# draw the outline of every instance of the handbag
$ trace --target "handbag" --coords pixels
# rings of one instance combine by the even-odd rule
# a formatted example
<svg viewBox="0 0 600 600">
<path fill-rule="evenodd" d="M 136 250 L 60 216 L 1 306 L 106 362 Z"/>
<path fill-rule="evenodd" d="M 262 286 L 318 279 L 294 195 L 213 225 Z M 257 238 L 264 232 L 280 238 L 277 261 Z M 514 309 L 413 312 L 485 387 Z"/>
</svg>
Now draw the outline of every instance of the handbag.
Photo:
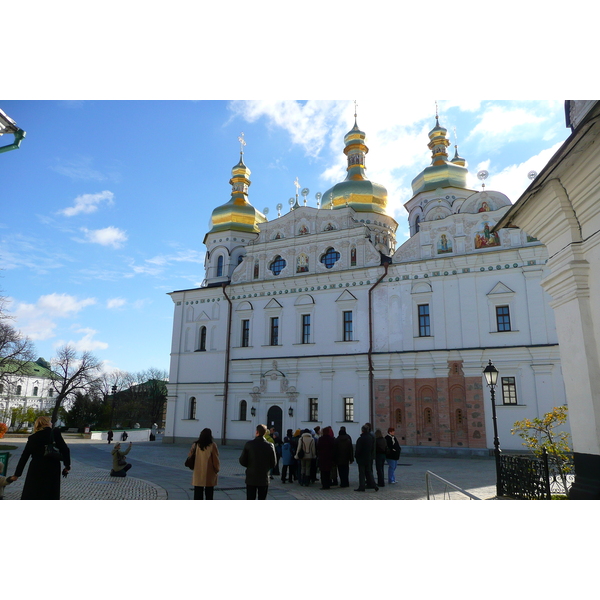
<svg viewBox="0 0 600 600">
<path fill-rule="evenodd" d="M 194 445 L 191 452 L 188 456 L 185 461 L 185 466 L 192 470 L 194 469 L 195 463 L 196 448 L 196 444 L 194 444 Z"/>
<path fill-rule="evenodd" d="M 62 456 L 60 452 L 54 444 L 54 431 L 52 428 L 51 433 L 51 442 L 45 445 L 44 452 L 44 458 L 55 461 L 62 461 Z"/>
</svg>

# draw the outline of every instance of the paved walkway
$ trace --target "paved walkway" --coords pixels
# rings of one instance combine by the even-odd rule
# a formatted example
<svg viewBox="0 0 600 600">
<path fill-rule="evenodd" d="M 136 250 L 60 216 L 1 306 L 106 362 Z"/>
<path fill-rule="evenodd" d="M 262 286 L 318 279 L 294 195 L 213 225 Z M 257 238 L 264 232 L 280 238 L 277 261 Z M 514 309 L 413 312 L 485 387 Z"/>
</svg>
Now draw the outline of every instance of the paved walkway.
<svg viewBox="0 0 600 600">
<path fill-rule="evenodd" d="M 126 460 L 133 465 L 126 478 L 114 478 L 109 476 L 112 460 L 110 453 L 113 446 L 96 441 L 65 438 L 71 450 L 72 468 L 68 477 L 62 480 L 61 498 L 67 500 L 192 500 L 191 472 L 183 465 L 190 445 L 164 444 L 160 441 L 135 443 Z M 397 485 L 387 485 L 376 492 L 371 490 L 361 493 L 352 491 L 358 484 L 357 465 L 350 465 L 350 488 L 342 489 L 337 487 L 321 491 L 319 481 L 307 488 L 294 483 L 283 484 L 278 476 L 271 482 L 267 499 L 273 500 L 426 500 L 425 472 L 431 471 L 481 499 L 492 499 L 495 495 L 495 462 L 490 458 L 450 458 L 402 456 L 396 472 Z M 214 496 L 215 500 L 245 500 L 244 468 L 238 463 L 241 446 L 220 446 L 221 470 Z M 445 489 L 444 483 L 433 480 L 430 487 L 436 499 L 469 500 L 465 495 Z M 4 437 L 2 443 L 18 446 L 18 450 L 11 450 L 8 474 L 13 473 L 26 441 L 21 438 Z M 20 499 L 25 473 L 19 480 L 5 488 L 5 500 Z"/>
</svg>

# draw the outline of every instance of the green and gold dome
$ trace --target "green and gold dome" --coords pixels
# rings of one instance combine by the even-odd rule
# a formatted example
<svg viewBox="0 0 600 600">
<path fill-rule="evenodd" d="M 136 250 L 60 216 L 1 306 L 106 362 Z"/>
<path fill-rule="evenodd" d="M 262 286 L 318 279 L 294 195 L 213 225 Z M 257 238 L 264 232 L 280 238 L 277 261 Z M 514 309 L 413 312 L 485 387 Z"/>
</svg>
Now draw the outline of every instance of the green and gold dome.
<svg viewBox="0 0 600 600">
<path fill-rule="evenodd" d="M 240 152 L 240 162 L 232 168 L 232 177 L 229 182 L 232 186 L 231 199 L 225 204 L 214 209 L 212 213 L 209 234 L 224 231 L 234 231 L 246 233 L 259 233 L 258 224 L 266 222 L 266 217 L 258 210 L 252 206 L 248 200 L 248 189 L 251 183 L 249 177 L 251 172 L 243 161 L 243 154 Z"/>
<path fill-rule="evenodd" d="M 324 209 L 335 209 L 349 206 L 358 212 L 372 212 L 386 214 L 387 200 L 387 191 L 385 187 L 367 179 L 366 175 L 365 158 L 369 148 L 365 145 L 366 134 L 359 129 L 355 119 L 354 127 L 348 132 L 344 138 L 345 147 L 344 152 L 347 156 L 348 165 L 347 170 L 347 176 L 345 180 L 335 185 L 324 193 L 322 207 Z"/>
<path fill-rule="evenodd" d="M 439 120 L 436 115 L 436 125 L 429 133 L 430 142 L 428 146 L 432 152 L 432 161 L 430 166 L 425 168 L 412 182 L 413 194 L 448 187 L 467 188 L 467 178 L 468 172 L 465 159 L 459 156 L 457 148 L 453 159 L 449 160 L 447 149 L 451 142 L 447 138 L 447 130 L 439 125 Z"/>
</svg>

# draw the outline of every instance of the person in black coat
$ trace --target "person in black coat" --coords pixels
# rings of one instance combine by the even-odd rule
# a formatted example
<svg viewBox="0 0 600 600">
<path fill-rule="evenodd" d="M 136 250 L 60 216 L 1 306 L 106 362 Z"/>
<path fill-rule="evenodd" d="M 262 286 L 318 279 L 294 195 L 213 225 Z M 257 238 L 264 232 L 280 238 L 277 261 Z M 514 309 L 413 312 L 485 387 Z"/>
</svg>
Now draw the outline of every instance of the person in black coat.
<svg viewBox="0 0 600 600">
<path fill-rule="evenodd" d="M 340 426 L 339 434 L 335 441 L 335 459 L 337 464 L 337 468 L 340 480 L 340 488 L 344 488 L 349 487 L 349 465 L 354 462 L 354 450 L 351 437 L 347 434 L 345 426 Z"/>
<path fill-rule="evenodd" d="M 61 461 L 65 464 L 61 474 L 66 477 L 71 467 L 70 452 L 58 429 L 53 429 L 51 424 L 50 417 L 42 416 L 37 418 L 34 424 L 34 433 L 29 437 L 14 474 L 17 478 L 21 476 L 30 457 L 31 461 L 27 473 L 21 497 L 22 500 L 60 500 Z M 61 453 L 61 460 L 50 458 L 44 456 L 46 446 L 53 442 Z"/>
<path fill-rule="evenodd" d="M 267 495 L 269 482 L 269 472 L 276 464 L 277 460 L 274 445 L 267 441 L 264 436 L 267 430 L 266 425 L 260 424 L 256 427 L 255 439 L 246 443 L 239 459 L 240 464 L 246 468 L 246 478 L 247 500 L 253 500 L 257 499 L 257 494 L 259 500 L 265 500 Z"/>
<path fill-rule="evenodd" d="M 359 487 L 354 491 L 364 492 L 366 488 L 378 490 L 379 489 L 374 480 L 372 467 L 375 450 L 375 440 L 367 425 L 363 425 L 361 429 L 361 434 L 356 443 L 355 458 L 358 467 L 359 475 Z"/>
</svg>

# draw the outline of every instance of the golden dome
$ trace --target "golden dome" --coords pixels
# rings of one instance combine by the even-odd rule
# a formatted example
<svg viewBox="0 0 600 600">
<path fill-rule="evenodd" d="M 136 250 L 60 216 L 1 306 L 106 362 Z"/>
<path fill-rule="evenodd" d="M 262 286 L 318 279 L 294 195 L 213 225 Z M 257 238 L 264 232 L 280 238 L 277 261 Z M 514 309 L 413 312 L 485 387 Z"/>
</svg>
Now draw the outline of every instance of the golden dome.
<svg viewBox="0 0 600 600">
<path fill-rule="evenodd" d="M 429 133 L 430 142 L 428 146 L 432 152 L 432 161 L 430 166 L 425 168 L 412 182 L 413 195 L 425 191 L 434 190 L 438 188 L 450 187 L 467 188 L 467 178 L 468 172 L 465 159 L 459 156 L 457 150 L 454 158 L 449 160 L 447 149 L 451 142 L 446 138 L 447 130 L 439 125 L 439 121 L 436 116 L 436 125 Z"/>
<path fill-rule="evenodd" d="M 344 152 L 347 156 L 348 163 L 346 179 L 342 182 L 338 183 L 323 194 L 322 209 L 339 208 L 349 206 L 359 212 L 374 212 L 386 215 L 387 199 L 387 191 L 384 186 L 370 181 L 366 177 L 365 157 L 368 152 L 368 148 L 365 144 L 366 134 L 360 130 L 355 120 L 354 127 L 347 133 L 344 139 L 345 145 Z"/>
<path fill-rule="evenodd" d="M 247 233 L 259 233 L 258 224 L 267 220 L 263 214 L 252 206 L 248 200 L 248 188 L 251 183 L 249 178 L 251 171 L 244 165 L 242 154 L 239 163 L 232 170 L 232 177 L 229 183 L 232 185 L 231 199 L 226 203 L 214 209 L 211 218 L 211 228 L 209 233 L 214 233 L 222 231 L 235 231 Z"/>
</svg>

